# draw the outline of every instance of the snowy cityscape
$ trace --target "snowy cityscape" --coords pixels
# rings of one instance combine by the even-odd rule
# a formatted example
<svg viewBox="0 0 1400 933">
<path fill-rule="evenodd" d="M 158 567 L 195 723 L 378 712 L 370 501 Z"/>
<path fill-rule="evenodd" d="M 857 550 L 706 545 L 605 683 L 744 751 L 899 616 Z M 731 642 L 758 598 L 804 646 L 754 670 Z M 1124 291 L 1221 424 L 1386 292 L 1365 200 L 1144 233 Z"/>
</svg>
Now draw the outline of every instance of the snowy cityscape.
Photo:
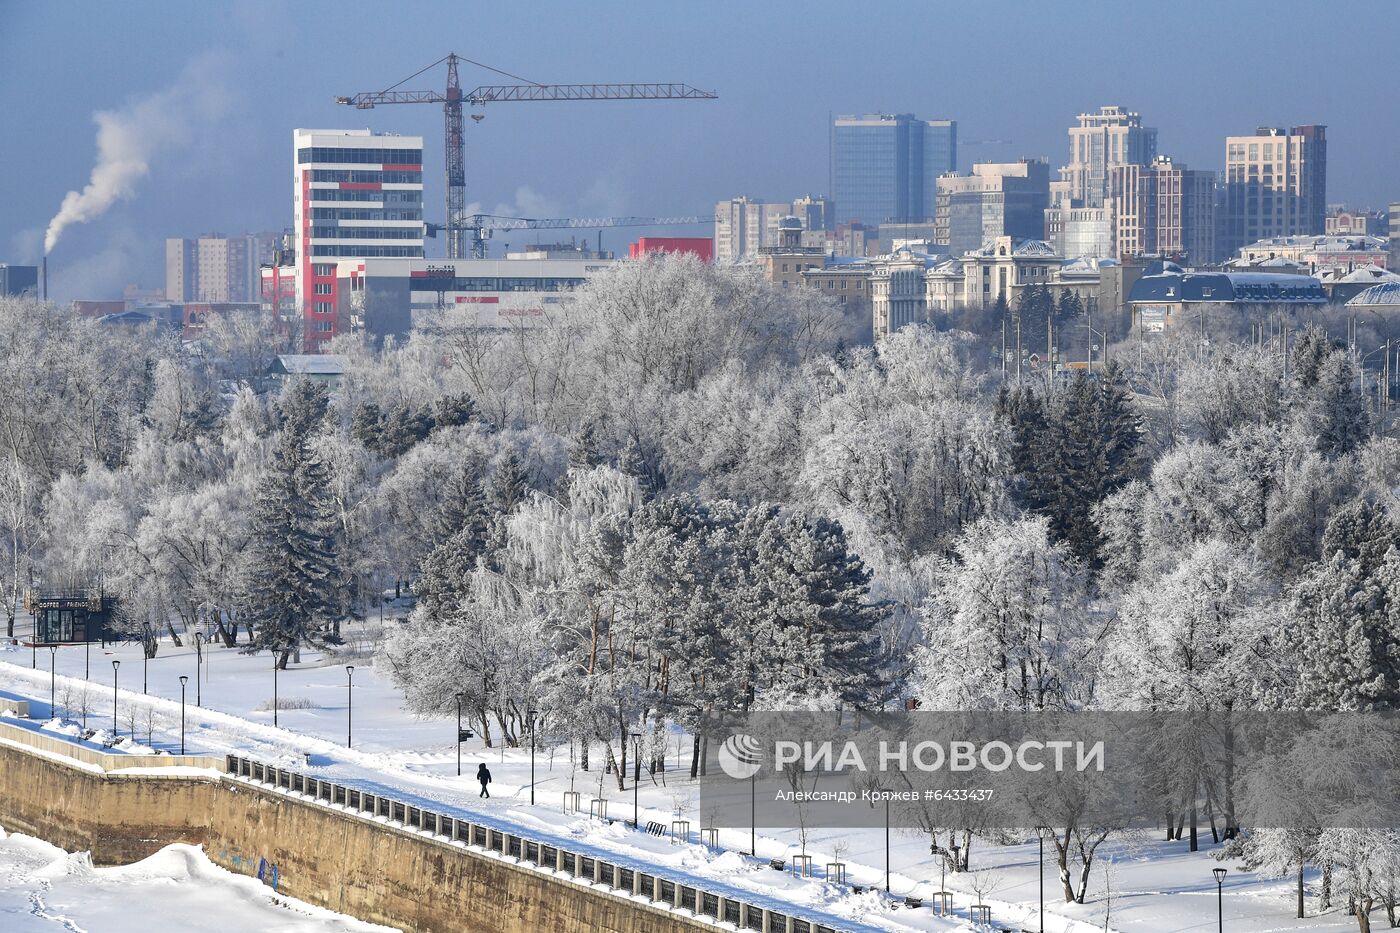
<svg viewBox="0 0 1400 933">
<path fill-rule="evenodd" d="M 1363 0 L 1345 21 L 1293 0 L 1148 11 L 1093 0 L 900 10 L 819 0 L 806 7 L 542 3 L 488 11 L 428 2 L 391 13 L 360 0 L 169 5 L 137 0 L 120 9 L 0 3 L 0 10 L 0 685 L 0 931 L 150 931 L 965 933 L 1364 933 L 1400 927 L 1400 423 L 1400 123 L 1373 100 L 1336 95 L 1341 51 L 1400 42 L 1394 8 Z"/>
</svg>

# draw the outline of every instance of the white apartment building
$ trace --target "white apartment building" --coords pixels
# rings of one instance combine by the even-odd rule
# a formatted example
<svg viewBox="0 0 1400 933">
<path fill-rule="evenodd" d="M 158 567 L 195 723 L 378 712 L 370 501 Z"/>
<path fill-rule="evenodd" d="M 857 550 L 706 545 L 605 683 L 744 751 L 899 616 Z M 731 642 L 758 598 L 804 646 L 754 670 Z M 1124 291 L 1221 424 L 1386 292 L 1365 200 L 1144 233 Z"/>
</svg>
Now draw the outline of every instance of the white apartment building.
<svg viewBox="0 0 1400 933">
<path fill-rule="evenodd" d="M 339 319 L 338 264 L 343 259 L 374 258 L 422 259 L 424 252 L 422 138 L 353 130 L 295 129 L 294 134 L 294 225 L 296 301 L 303 317 L 305 351 L 320 352 L 325 343 L 346 327 Z"/>
</svg>

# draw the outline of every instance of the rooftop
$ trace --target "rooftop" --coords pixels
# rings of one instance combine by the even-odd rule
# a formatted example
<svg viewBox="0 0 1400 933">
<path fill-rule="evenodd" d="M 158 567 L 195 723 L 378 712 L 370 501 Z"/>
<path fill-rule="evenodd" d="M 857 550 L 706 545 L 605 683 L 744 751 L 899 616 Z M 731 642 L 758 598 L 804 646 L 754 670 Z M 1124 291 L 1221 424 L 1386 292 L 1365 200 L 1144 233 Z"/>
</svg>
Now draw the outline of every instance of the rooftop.
<svg viewBox="0 0 1400 933">
<path fill-rule="evenodd" d="M 286 354 L 279 355 L 273 369 L 289 375 L 312 375 L 335 376 L 344 375 L 346 358 L 335 354 Z"/>
<path fill-rule="evenodd" d="M 1056 257 L 1054 246 L 1046 241 L 1037 239 L 1016 239 L 1012 241 L 1011 257 Z M 970 251 L 967 255 L 986 257 L 997 257 L 998 244 L 996 240 L 986 242 L 979 250 Z"/>
<path fill-rule="evenodd" d="M 1260 251 L 1272 248 L 1308 248 L 1317 251 L 1339 252 L 1354 251 L 1384 251 L 1388 245 L 1385 238 L 1362 235 L 1294 235 L 1260 239 L 1241 247 L 1241 251 Z"/>
<path fill-rule="evenodd" d="M 1346 303 L 1346 307 L 1367 306 L 1377 306 L 1400 307 L 1400 276 L 1394 281 L 1388 281 L 1375 285 L 1360 292 Z"/>
<path fill-rule="evenodd" d="M 1321 304 L 1328 300 L 1321 281 L 1313 276 L 1257 272 L 1195 272 L 1169 271 L 1163 273 L 1143 276 L 1134 285 L 1129 297 L 1129 302 L 1290 304 L 1299 303 Z"/>
</svg>

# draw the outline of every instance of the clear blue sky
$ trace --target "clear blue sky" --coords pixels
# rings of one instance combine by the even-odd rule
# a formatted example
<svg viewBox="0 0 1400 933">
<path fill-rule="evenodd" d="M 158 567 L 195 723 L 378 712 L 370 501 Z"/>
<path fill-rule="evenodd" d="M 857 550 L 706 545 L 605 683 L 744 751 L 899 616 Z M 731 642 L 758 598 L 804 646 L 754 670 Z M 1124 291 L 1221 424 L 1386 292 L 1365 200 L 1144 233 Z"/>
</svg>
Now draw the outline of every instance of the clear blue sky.
<svg viewBox="0 0 1400 933">
<path fill-rule="evenodd" d="M 709 213 L 715 200 L 740 193 L 775 199 L 826 191 L 828 113 L 885 110 L 960 121 L 960 163 L 1024 155 L 1049 157 L 1053 169 L 1065 160 L 1065 129 L 1079 111 L 1121 102 L 1159 129 L 1159 148 L 1192 167 L 1220 169 L 1224 135 L 1268 124 L 1326 123 L 1329 127 L 1329 200 L 1376 207 L 1400 198 L 1400 81 L 1393 56 L 1400 50 L 1400 1 L 1373 0 L 1331 5 L 1290 0 L 1150 4 L 1065 0 L 944 3 L 809 2 L 396 2 L 64 3 L 0 1 L 0 261 L 37 261 L 42 231 L 67 191 L 85 185 L 96 153 L 93 114 L 166 90 L 195 68 L 226 103 L 220 116 L 193 116 L 183 140 L 158 151 L 134 198 L 64 235 L 50 260 L 56 297 L 115 292 L 128 281 L 161 286 L 164 237 L 279 228 L 291 224 L 290 135 L 295 126 L 362 126 L 427 136 L 428 217 L 441 215 L 441 108 L 422 105 L 356 111 L 333 105 L 333 96 L 386 87 L 451 50 L 541 82 L 680 81 L 719 91 L 719 102 L 495 104 L 480 125 L 468 125 L 468 197 L 488 210 L 512 208 L 538 216 Z M 441 68 L 406 86 L 442 87 Z M 492 83 L 490 73 L 468 70 L 462 83 Z M 605 233 L 605 245 L 620 247 L 631 231 Z"/>
</svg>

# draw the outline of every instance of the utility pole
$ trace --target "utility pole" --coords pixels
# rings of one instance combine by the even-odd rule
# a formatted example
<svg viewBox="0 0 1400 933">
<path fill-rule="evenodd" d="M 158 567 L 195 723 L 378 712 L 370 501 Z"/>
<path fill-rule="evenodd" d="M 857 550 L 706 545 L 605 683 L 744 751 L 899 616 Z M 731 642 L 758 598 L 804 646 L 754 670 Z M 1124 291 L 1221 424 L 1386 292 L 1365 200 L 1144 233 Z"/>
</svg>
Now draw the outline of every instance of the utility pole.
<svg viewBox="0 0 1400 933">
<path fill-rule="evenodd" d="M 1022 373 L 1022 355 L 1021 322 L 1019 313 L 1016 319 L 1016 335 L 1015 339 L 1016 365 L 1016 381 L 1018 386 L 1020 385 Z"/>
<path fill-rule="evenodd" d="M 1092 376 L 1092 357 L 1094 330 L 1092 326 L 1092 310 L 1086 304 L 1087 328 L 1087 341 L 1086 345 L 1087 355 L 1087 367 L 1088 375 Z"/>
<path fill-rule="evenodd" d="M 1007 365 L 1006 361 L 1007 347 L 1007 329 L 1005 315 L 1001 322 L 1001 371 L 1003 382 L 1005 381 L 1007 374 Z"/>
</svg>

